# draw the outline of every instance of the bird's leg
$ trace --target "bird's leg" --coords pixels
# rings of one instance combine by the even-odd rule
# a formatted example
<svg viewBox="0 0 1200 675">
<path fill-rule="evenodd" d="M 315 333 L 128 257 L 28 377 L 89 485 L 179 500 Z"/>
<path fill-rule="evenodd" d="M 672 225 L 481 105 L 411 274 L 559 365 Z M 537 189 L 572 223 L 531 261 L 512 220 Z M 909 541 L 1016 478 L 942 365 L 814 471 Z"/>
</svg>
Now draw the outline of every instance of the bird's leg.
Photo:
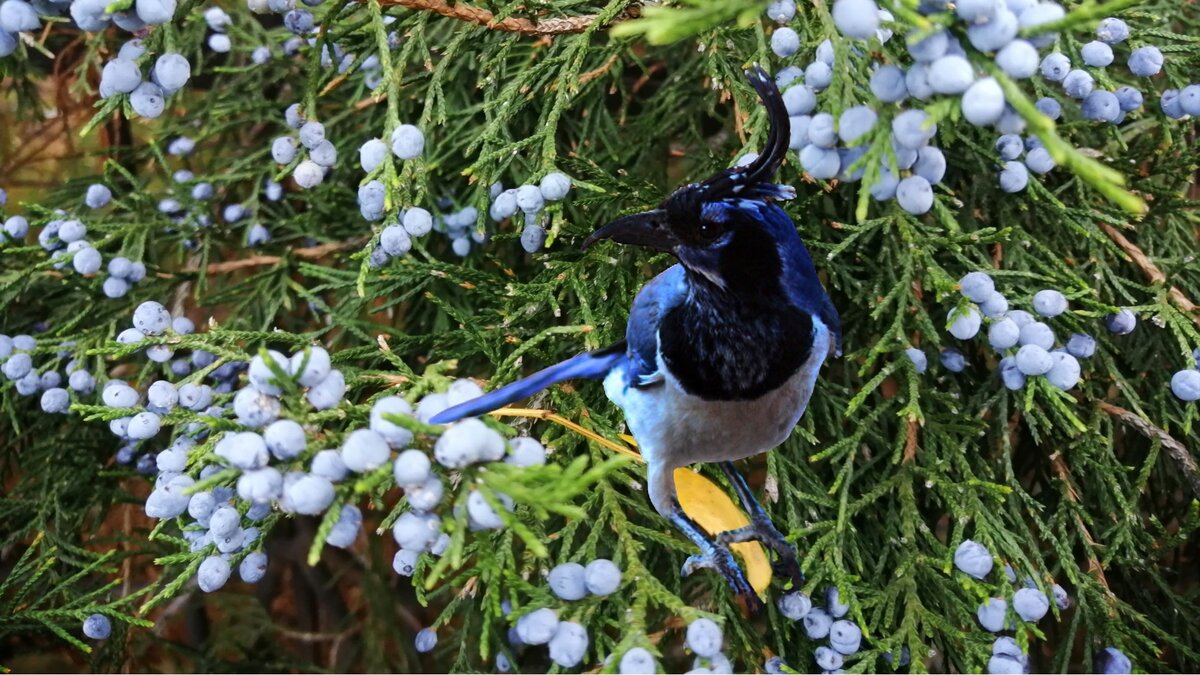
<svg viewBox="0 0 1200 675">
<path fill-rule="evenodd" d="M 803 582 L 803 576 L 801 572 L 795 548 L 775 526 L 761 505 L 754 496 L 750 488 L 731 461 L 720 462 L 721 468 L 732 485 L 743 506 L 750 515 L 751 524 L 737 529 L 719 533 L 716 538 L 717 543 L 725 545 L 749 541 L 759 541 L 778 555 L 777 572 L 785 575 L 792 580 L 794 588 L 799 588 Z"/>
<path fill-rule="evenodd" d="M 684 512 L 677 498 L 672 466 L 653 460 L 652 455 L 648 460 L 648 491 L 652 504 L 661 515 L 666 518 L 691 540 L 701 550 L 700 554 L 689 557 L 680 573 L 686 577 L 699 568 L 709 568 L 717 570 L 726 580 L 735 594 L 741 597 L 750 612 L 756 616 L 764 610 L 763 603 L 750 585 L 727 545 L 717 542 Z"/>
<path fill-rule="evenodd" d="M 669 517 L 672 523 L 700 548 L 701 553 L 689 557 L 682 566 L 681 575 L 685 577 L 701 568 L 711 568 L 721 573 L 735 593 L 743 599 L 751 615 L 757 615 L 763 611 L 763 603 L 750 585 L 727 545 L 712 539 L 693 521 L 684 512 L 676 500 L 673 510 Z"/>
</svg>

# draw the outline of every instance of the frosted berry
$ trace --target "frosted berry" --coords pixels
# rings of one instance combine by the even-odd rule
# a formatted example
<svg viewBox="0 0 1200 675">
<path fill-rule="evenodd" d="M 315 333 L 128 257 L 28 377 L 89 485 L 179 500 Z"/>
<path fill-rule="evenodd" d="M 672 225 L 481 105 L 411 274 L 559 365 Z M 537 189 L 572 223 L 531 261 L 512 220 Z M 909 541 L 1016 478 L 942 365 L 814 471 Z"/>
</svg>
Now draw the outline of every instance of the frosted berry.
<svg viewBox="0 0 1200 675">
<path fill-rule="evenodd" d="M 1046 374 L 1047 380 L 1056 387 L 1065 391 L 1074 387 L 1080 379 L 1081 369 L 1078 360 L 1070 354 L 1065 352 L 1056 351 L 1051 353 L 1054 360 L 1052 367 Z"/>
<path fill-rule="evenodd" d="M 805 632 L 810 639 L 817 640 L 826 638 L 829 634 L 834 619 L 824 610 L 819 608 L 814 608 L 803 617 Z"/>
<path fill-rule="evenodd" d="M 1190 369 L 1186 369 L 1177 372 L 1172 376 L 1170 384 L 1171 390 L 1174 395 L 1182 401 L 1189 402 L 1200 400 L 1200 370 Z"/>
<path fill-rule="evenodd" d="M 832 671 L 842 668 L 844 661 L 844 656 L 830 647 L 820 646 L 814 652 L 814 659 L 818 667 L 825 671 Z"/>
<path fill-rule="evenodd" d="M 872 37 L 879 26 L 878 8 L 873 0 L 835 0 L 832 9 L 832 14 L 835 25 L 841 34 L 852 39 L 867 40 Z"/>
<path fill-rule="evenodd" d="M 219 556 L 210 556 L 201 563 L 197 572 L 197 578 L 200 589 L 205 592 L 212 592 L 220 589 L 228 581 L 231 571 L 229 562 Z"/>
<path fill-rule="evenodd" d="M 82 630 L 85 636 L 94 640 L 106 640 L 111 634 L 111 623 L 107 616 L 97 613 L 90 615 L 84 620 Z"/>
<path fill-rule="evenodd" d="M 371 471 L 384 465 L 388 460 L 390 452 L 387 442 L 380 434 L 369 429 L 360 429 L 351 433 L 342 446 L 341 453 L 343 461 L 350 470 L 360 473 Z"/>
<path fill-rule="evenodd" d="M 1105 319 L 1105 323 L 1108 330 L 1113 333 L 1119 335 L 1125 335 L 1130 333 L 1135 329 L 1137 321 L 1136 316 L 1128 309 L 1122 308 L 1118 313 L 1107 315 Z"/>
<path fill-rule="evenodd" d="M 524 644 L 531 645 L 539 645 L 548 643 L 555 634 L 559 621 L 554 611 L 548 608 L 541 608 L 523 616 L 516 622 L 516 633 Z"/>
<path fill-rule="evenodd" d="M 1086 43 L 1081 49 L 1081 55 L 1084 62 L 1088 66 L 1100 68 L 1106 67 L 1113 62 L 1114 56 L 1112 48 L 1104 42 L 1097 40 Z"/>
<path fill-rule="evenodd" d="M 334 369 L 330 371 L 328 375 L 315 385 L 310 388 L 305 397 L 312 406 L 319 411 L 333 408 L 342 400 L 346 390 L 345 376 L 338 370 Z"/>
<path fill-rule="evenodd" d="M 976 579 L 983 579 L 989 574 L 993 567 L 993 560 L 991 554 L 986 547 L 970 539 L 963 541 L 956 549 L 954 557 L 954 565 L 961 571 Z"/>
<path fill-rule="evenodd" d="M 1055 168 L 1057 164 L 1048 151 L 1043 147 L 1033 148 L 1027 155 L 1024 163 L 1029 170 L 1039 174 L 1045 174 Z"/>
<path fill-rule="evenodd" d="M 423 134 L 419 128 L 410 124 L 402 124 L 394 130 L 391 137 L 391 150 L 399 159 L 406 160 L 414 159 L 422 154 L 425 142 Z"/>
<path fill-rule="evenodd" d="M 861 645 L 862 633 L 861 629 L 851 621 L 839 620 L 831 625 L 829 637 L 830 643 L 834 650 L 844 655 L 851 655 L 858 651 Z"/>
<path fill-rule="evenodd" d="M 928 369 L 928 360 L 926 355 L 921 349 L 910 347 L 905 350 L 905 355 L 913 365 L 915 371 L 919 374 L 923 374 Z"/>
<path fill-rule="evenodd" d="M 1049 609 L 1049 601 L 1045 593 L 1035 588 L 1023 588 L 1016 591 L 1013 598 L 1012 605 L 1015 612 L 1025 621 L 1036 622 L 1043 618 Z"/>
<path fill-rule="evenodd" d="M 625 652 L 621 658 L 618 665 L 618 672 L 622 675 L 644 675 L 656 673 L 658 668 L 657 664 L 650 652 L 643 648 L 639 647 L 634 647 Z"/>
<path fill-rule="evenodd" d="M 620 569 L 609 559 L 597 559 L 590 562 L 585 568 L 584 582 L 589 593 L 599 596 L 607 596 L 617 591 L 621 584 L 622 576 Z"/>
<path fill-rule="evenodd" d="M 390 396 L 378 400 L 373 404 L 370 414 L 370 428 L 384 438 L 390 447 L 398 449 L 409 445 L 413 438 L 413 433 L 409 430 L 388 420 L 384 416 L 412 417 L 414 411 L 407 401 L 397 396 Z"/>
<path fill-rule="evenodd" d="M 1005 625 L 1008 606 L 1006 601 L 1000 598 L 992 598 L 985 603 L 980 605 L 977 611 L 977 618 L 984 629 L 990 632 L 999 632 L 1004 629 Z"/>
<path fill-rule="evenodd" d="M 576 563 L 565 563 L 555 566 L 549 573 L 548 581 L 551 591 L 561 600 L 574 601 L 579 600 L 586 596 L 587 590 L 585 583 L 585 567 Z"/>
<path fill-rule="evenodd" d="M 546 461 L 546 448 L 535 439 L 528 437 L 518 437 L 509 441 L 509 455 L 504 460 L 510 464 L 521 467 L 544 465 Z"/>
<path fill-rule="evenodd" d="M 1135 75 L 1143 77 L 1149 77 L 1159 73 L 1164 61 L 1162 53 L 1155 46 L 1144 46 L 1133 50 L 1130 55 L 1127 64 L 1131 72 Z"/>
<path fill-rule="evenodd" d="M 689 623 L 686 634 L 686 644 L 696 655 L 710 659 L 720 652 L 723 642 L 723 634 L 721 628 L 712 620 L 705 618 L 701 618 Z"/>
</svg>

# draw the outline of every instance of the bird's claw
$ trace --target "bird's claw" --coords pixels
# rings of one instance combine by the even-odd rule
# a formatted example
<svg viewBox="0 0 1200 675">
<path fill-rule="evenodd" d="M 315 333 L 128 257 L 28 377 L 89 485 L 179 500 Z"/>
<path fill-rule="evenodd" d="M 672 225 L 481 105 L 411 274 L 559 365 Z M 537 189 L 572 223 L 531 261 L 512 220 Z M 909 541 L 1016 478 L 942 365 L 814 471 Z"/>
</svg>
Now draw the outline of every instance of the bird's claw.
<svg viewBox="0 0 1200 675">
<path fill-rule="evenodd" d="M 801 588 L 804 580 L 800 567 L 796 549 L 774 525 L 768 518 L 753 518 L 751 524 L 732 530 L 719 533 L 715 539 L 720 546 L 757 540 L 776 554 L 776 560 L 773 566 L 776 573 L 791 579 L 794 589 Z"/>
<path fill-rule="evenodd" d="M 716 570 L 725 578 L 731 589 L 742 601 L 746 606 L 748 612 L 753 616 L 759 615 L 765 608 L 762 601 L 747 580 L 742 570 L 727 547 L 718 545 L 706 553 L 692 555 L 685 562 L 681 570 L 681 576 L 685 577 L 689 576 L 698 569 L 706 568 Z"/>
</svg>

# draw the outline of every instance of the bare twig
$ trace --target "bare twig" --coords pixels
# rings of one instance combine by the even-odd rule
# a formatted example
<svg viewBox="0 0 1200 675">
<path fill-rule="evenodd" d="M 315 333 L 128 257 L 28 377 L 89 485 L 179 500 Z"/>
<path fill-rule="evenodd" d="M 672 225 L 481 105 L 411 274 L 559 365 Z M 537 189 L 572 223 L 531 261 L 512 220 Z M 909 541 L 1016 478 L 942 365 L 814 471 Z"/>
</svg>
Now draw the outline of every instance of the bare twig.
<svg viewBox="0 0 1200 675">
<path fill-rule="evenodd" d="M 1115 596 L 1112 592 L 1106 578 L 1103 567 L 1094 554 L 1097 544 L 1079 513 L 1075 513 L 1073 518 L 1078 529 L 1082 534 L 1086 547 L 1086 553 L 1088 560 L 1088 572 L 1093 575 L 1105 590 L 1110 604 L 1109 613 L 1113 613 L 1112 607 L 1116 602 Z M 1078 503 L 1079 497 L 1070 477 L 1070 471 L 1061 452 L 1054 452 L 1050 457 L 1050 463 L 1056 475 L 1064 483 L 1067 500 Z"/>
<path fill-rule="evenodd" d="M 1146 437 L 1159 440 L 1169 456 L 1178 464 L 1190 486 L 1195 497 L 1200 498 L 1200 469 L 1189 451 L 1182 443 L 1175 439 L 1164 430 L 1133 412 L 1112 404 L 1100 400 L 1097 405 L 1104 412 L 1120 420 Z"/>
<path fill-rule="evenodd" d="M 204 266 L 203 271 L 207 275 L 229 272 L 244 268 L 278 264 L 283 259 L 281 256 L 259 255 L 246 258 L 217 263 L 212 263 Z M 310 260 L 317 259 L 338 251 L 361 247 L 367 240 L 366 236 L 340 242 L 333 242 L 307 248 L 294 249 L 289 252 L 291 256 Z M 200 267 L 189 266 L 180 271 L 181 274 L 194 274 L 202 271 Z"/>
<path fill-rule="evenodd" d="M 1112 241 L 1120 247 L 1131 258 L 1133 262 L 1153 284 L 1166 284 L 1166 276 L 1137 245 L 1128 240 L 1123 234 L 1114 227 L 1106 223 L 1101 223 L 1100 227 Z M 1176 286 L 1169 286 L 1168 294 L 1172 301 L 1180 310 L 1190 313 L 1194 322 L 1200 325 L 1200 308 L 1181 291 Z"/>
<path fill-rule="evenodd" d="M 449 4 L 443 0 L 381 0 L 381 6 L 397 5 L 407 8 L 422 11 L 429 11 L 447 17 L 480 25 L 489 29 L 531 35 L 551 35 L 584 32 L 598 20 L 598 15 L 587 15 L 564 18 L 548 18 L 535 21 L 518 17 L 509 17 L 497 20 L 492 12 L 460 2 Z M 641 13 L 636 6 L 631 6 L 617 17 L 617 21 L 636 17 Z"/>
</svg>

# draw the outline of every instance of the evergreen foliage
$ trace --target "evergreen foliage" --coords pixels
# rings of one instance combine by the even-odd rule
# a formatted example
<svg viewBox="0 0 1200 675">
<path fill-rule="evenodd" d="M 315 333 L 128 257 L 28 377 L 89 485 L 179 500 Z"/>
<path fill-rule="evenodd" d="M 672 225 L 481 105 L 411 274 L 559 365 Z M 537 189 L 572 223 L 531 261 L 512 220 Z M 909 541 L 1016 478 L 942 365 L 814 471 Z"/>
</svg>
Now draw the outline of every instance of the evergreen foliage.
<svg viewBox="0 0 1200 675">
<path fill-rule="evenodd" d="M 219 460 L 218 440 L 244 427 L 233 414 L 177 407 L 162 415 L 163 430 L 123 456 L 109 424 L 146 409 L 102 403 L 105 381 L 210 383 L 225 406 L 248 377 L 226 366 L 266 358 L 286 417 L 304 425 L 308 446 L 300 456 L 270 463 L 281 472 L 310 470 L 312 456 L 370 425 L 372 405 L 391 394 L 416 403 L 466 377 L 497 386 L 553 362 L 621 339 L 634 293 L 671 259 L 605 244 L 580 252 L 578 243 L 614 216 L 655 205 L 674 187 L 727 167 L 766 140 L 766 117 L 742 72 L 750 64 L 805 66 L 827 38 L 835 53 L 832 85 L 818 96 L 818 109 L 833 114 L 868 103 L 881 117 L 863 143 L 861 180 L 815 180 L 793 155 L 778 178 L 798 191 L 786 204 L 843 319 L 845 354 L 826 363 L 806 415 L 784 446 L 741 464 L 778 527 L 798 546 L 814 605 L 832 584 L 865 636 L 847 671 L 986 671 L 995 637 L 976 621 L 979 605 L 1025 587 L 1065 587 L 1072 603 L 1010 631 L 1038 671 L 1089 671 L 1104 647 L 1118 647 L 1140 671 L 1200 669 L 1198 406 L 1172 393 L 1172 374 L 1195 367 L 1200 327 L 1195 121 L 1163 114 L 1159 93 L 1190 85 L 1200 63 L 1196 7 L 1169 0 L 1080 2 L 1055 24 L 1057 48 L 1076 62 L 1101 18 L 1120 15 L 1132 31 L 1109 69 L 1091 69 L 1100 87 L 1138 86 L 1146 102 L 1119 125 L 1088 121 L 1052 81 L 1012 79 L 963 37 L 970 63 L 999 82 L 1007 101 L 1059 166 L 1013 195 L 1001 190 L 995 130 L 966 122 L 957 95 L 904 103 L 930 113 L 948 166 L 929 213 L 914 215 L 869 193 L 896 159 L 889 131 L 902 106 L 876 102 L 869 87 L 873 62 L 912 64 L 903 36 L 945 27 L 965 36 L 950 12 L 921 14 L 917 2 L 882 0 L 894 38 L 857 41 L 838 34 L 829 2 L 802 3 L 790 25 L 801 37 L 796 57 L 774 56 L 766 3 L 686 0 L 681 3 L 329 0 L 309 8 L 320 31 L 302 41 L 260 3 L 180 1 L 171 20 L 142 30 L 144 78 L 164 51 L 190 60 L 190 81 L 149 121 L 126 94 L 99 97 L 100 71 L 132 35 L 117 27 L 82 33 L 68 16 L 46 18 L 0 61 L 0 185 L 9 191 L 0 218 L 26 217 L 29 236 L 0 238 L 0 334 L 34 334 L 33 365 L 40 372 L 85 369 L 96 378 L 94 393 L 72 392 L 68 415 L 49 414 L 11 378 L 0 378 L 0 637 L 0 665 L 25 669 L 35 649 L 90 654 L 96 669 L 494 671 L 506 660 L 521 673 L 556 668 L 543 648 L 514 646 L 508 633 L 518 618 L 544 606 L 585 627 L 590 641 L 581 669 L 614 672 L 629 649 L 646 648 L 666 673 L 690 669 L 685 625 L 706 616 L 723 626 L 724 653 L 738 671 L 761 672 L 772 655 L 808 673 L 819 645 L 775 604 L 790 589 L 773 580 L 764 617 L 745 617 L 718 574 L 678 575 L 693 547 L 650 507 L 642 465 L 626 457 L 623 420 L 596 382 L 563 384 L 485 422 L 506 437 L 533 436 L 549 449 L 547 464 L 523 467 L 497 461 L 435 472 L 447 480 L 438 513 L 450 541 L 443 555 L 420 555 L 411 580 L 390 570 L 395 547 L 387 531 L 410 509 L 388 463 L 336 483 L 333 504 L 317 518 L 271 511 L 256 542 L 231 555 L 235 581 L 212 594 L 200 591 L 195 574 L 214 546 L 192 550 L 186 515 L 155 521 L 144 514 L 155 471 L 136 468 L 186 434 L 190 492 L 237 485 L 239 469 L 199 472 Z M 986 336 L 960 341 L 947 332 L 951 310 L 969 311 L 958 280 L 983 269 L 1015 308 L 1032 312 L 1035 292 L 1060 289 L 1070 309 L 1048 321 L 1063 344 L 1072 332 L 1096 337 L 1078 384 L 1064 391 L 1040 376 L 1009 390 Z M 106 270 L 84 275 L 37 243 L 48 222 L 78 218 L 107 266 L 118 255 L 147 267 L 122 298 L 105 297 Z M 339 158 L 318 186 L 303 190 L 291 176 L 309 149 L 279 165 L 272 158 L 272 139 L 292 135 L 283 110 L 293 103 L 323 127 Z M 300 353 L 313 344 L 327 348 L 347 387 L 335 405 L 319 406 L 265 352 Z M 556 598 L 544 577 L 557 563 L 612 559 L 623 574 L 619 592 L 570 602 Z M 529 216 L 490 219 L 494 185 L 534 184 L 556 170 L 571 177 L 570 193 Z M 423 154 L 362 171 L 358 148 L 409 123 L 424 132 Z M 414 237 L 407 255 L 378 257 L 382 231 L 415 206 L 439 216 L 434 234 Z M 198 326 L 120 343 L 140 304 L 152 299 Z M 955 550 L 968 538 L 987 547 L 996 569 L 979 580 L 955 568 Z M 1130 50 L 1150 44 L 1166 57 L 1161 75 L 1139 79 L 1123 67 Z M 363 531 L 345 551 L 324 542 L 351 505 L 363 511 Z M 413 447 L 432 452 L 441 432 L 418 415 L 386 416 L 415 435 Z M 372 178 L 385 185 L 385 215 L 371 222 L 360 215 L 360 186 Z M 918 368 L 906 349 L 933 355 L 951 347 L 966 356 L 964 369 Z M 259 549 L 271 559 L 258 588 L 236 581 L 237 564 Z M 114 638 L 89 642 L 80 627 L 93 612 L 113 619 Z M 477 491 L 504 526 L 480 530 L 467 501 Z M 1127 307 L 1139 321 L 1127 336 L 1105 330 L 1106 317 Z M 83 198 L 95 182 L 112 189 L 112 203 L 89 209 Z M 1065 100 L 1056 124 L 1033 102 L 1050 94 Z M 433 650 L 419 655 L 412 640 L 426 626 L 439 634 Z M 232 20 L 214 32 L 204 10 L 219 4 Z M 544 246 L 525 246 L 530 226 L 544 229 Z M 212 35 L 228 35 L 231 51 L 213 51 Z M 180 136 L 194 140 L 194 152 L 175 153 Z M 729 491 L 719 470 L 699 471 Z"/>
</svg>

